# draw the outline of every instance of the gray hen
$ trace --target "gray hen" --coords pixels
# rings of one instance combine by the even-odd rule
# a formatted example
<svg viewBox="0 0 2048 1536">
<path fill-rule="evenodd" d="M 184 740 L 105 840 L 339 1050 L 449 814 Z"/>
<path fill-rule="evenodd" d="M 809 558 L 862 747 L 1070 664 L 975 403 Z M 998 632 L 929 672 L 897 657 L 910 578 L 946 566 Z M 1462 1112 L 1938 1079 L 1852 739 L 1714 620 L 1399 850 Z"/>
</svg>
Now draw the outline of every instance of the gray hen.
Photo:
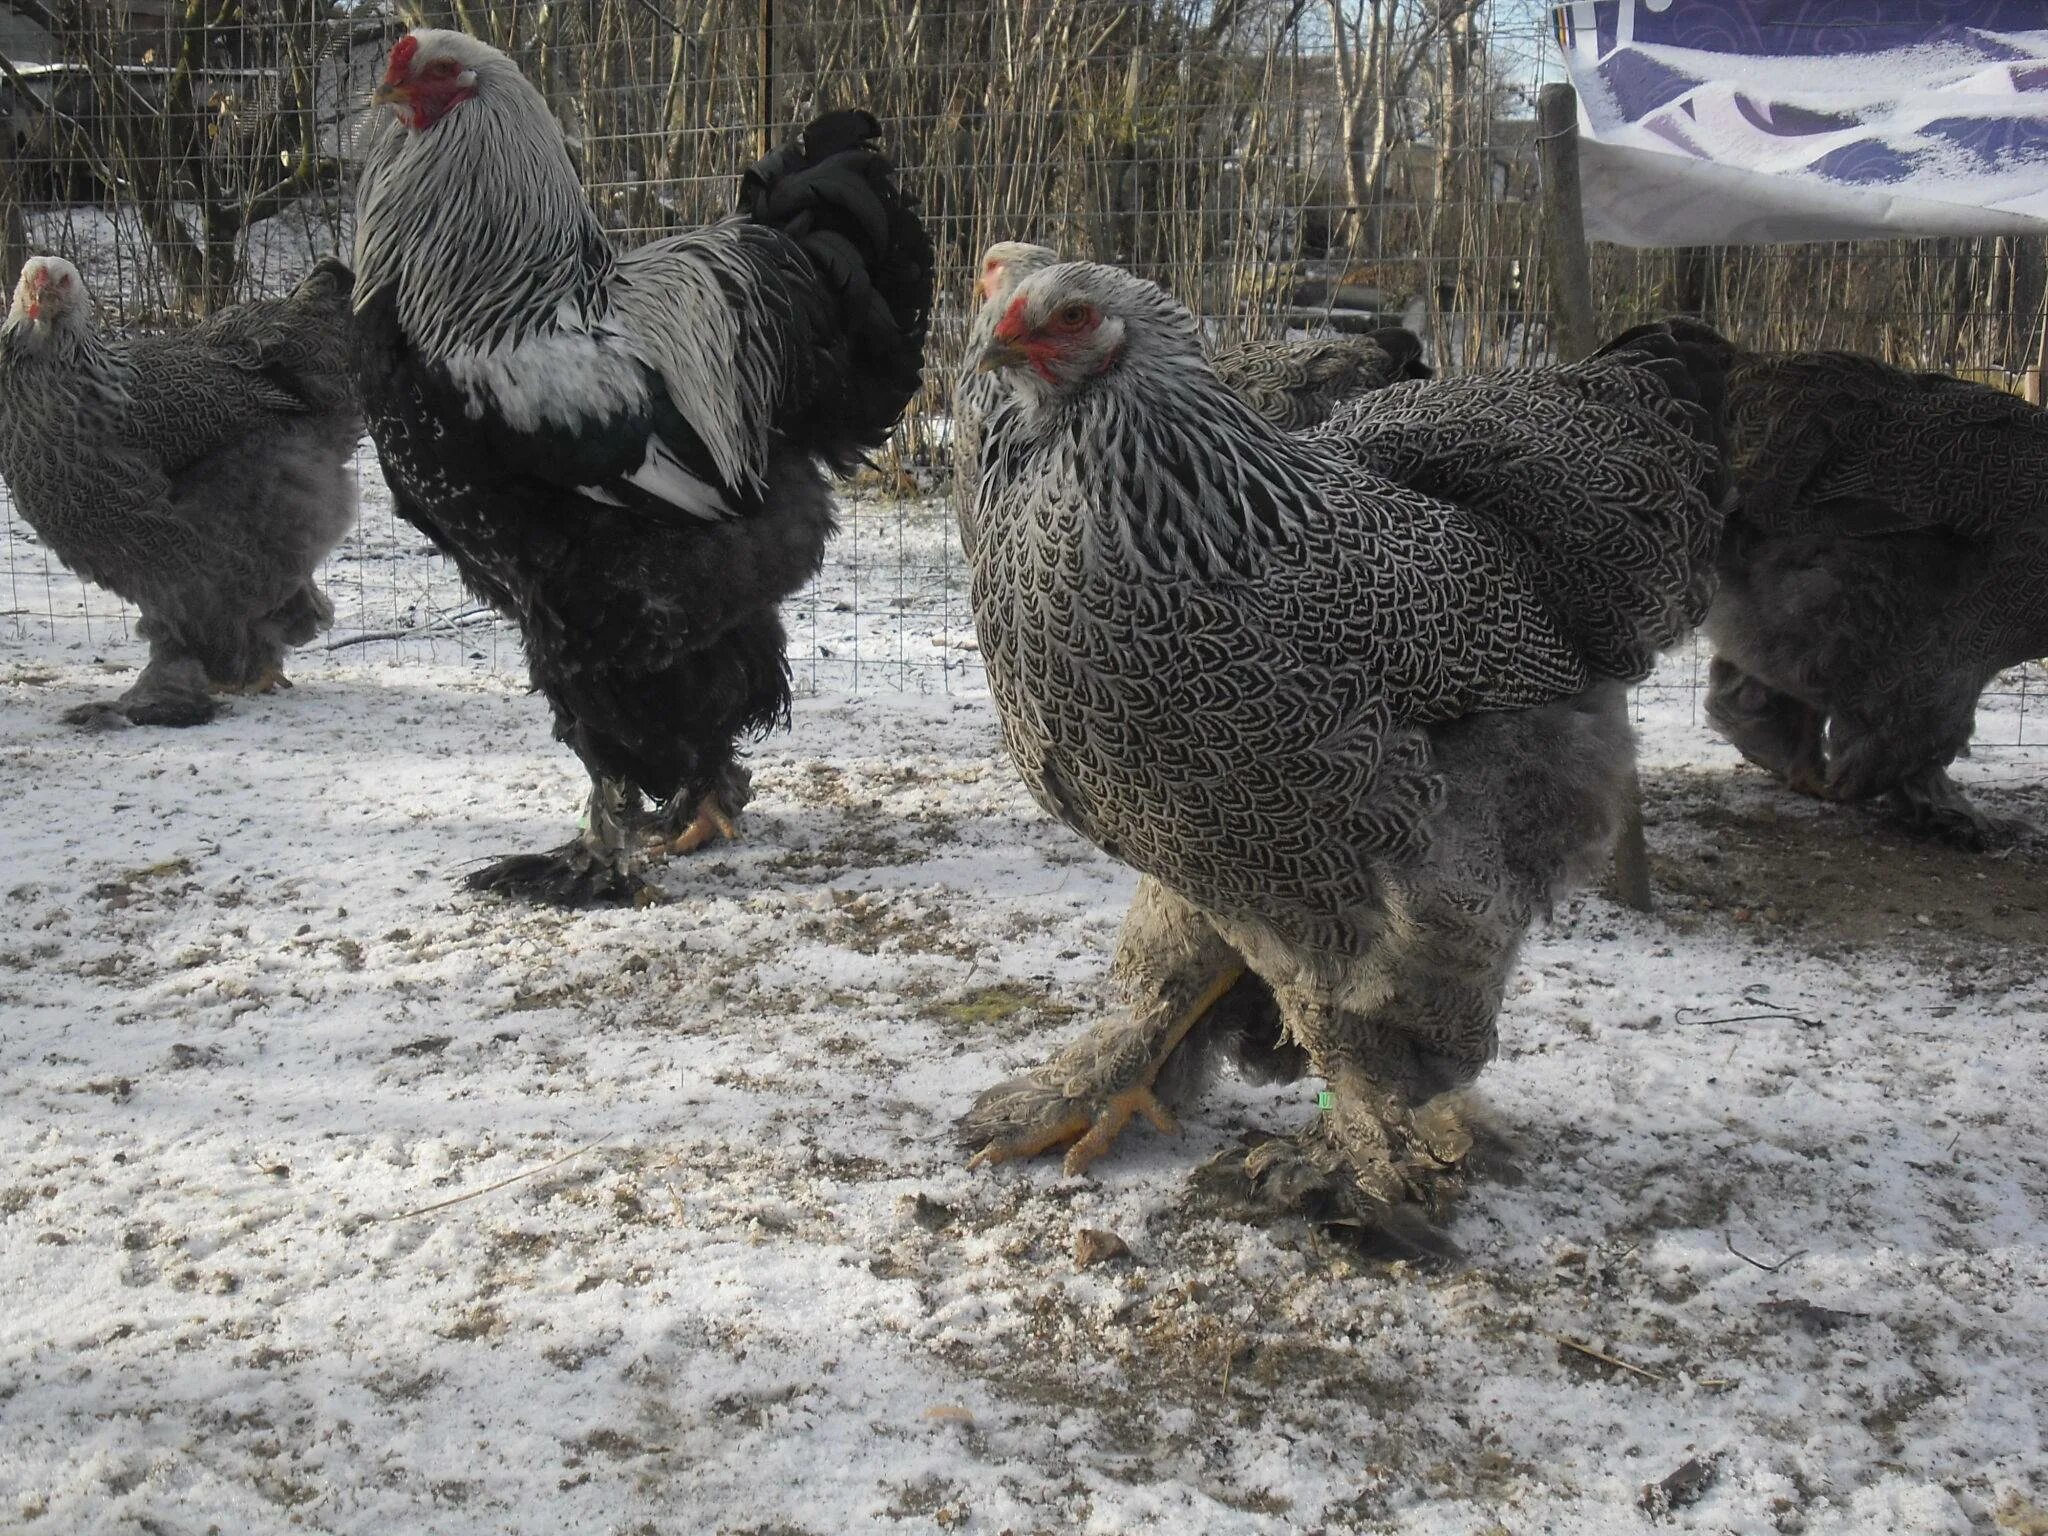
<svg viewBox="0 0 2048 1536">
<path fill-rule="evenodd" d="M 135 339 L 102 337 L 93 326 L 89 296 L 75 268 L 56 257 L 37 257 L 25 264 L 0 340 L 0 466 L 20 513 L 72 571 L 136 604 L 151 656 L 134 685 L 116 701 L 75 707 L 65 718 L 85 724 L 118 714 L 137 724 L 193 725 L 213 717 L 215 691 L 263 690 L 283 683 L 283 653 L 327 628 L 334 615 L 312 572 L 354 521 L 357 485 L 351 461 L 363 424 L 347 381 L 345 329 L 351 274 L 339 262 L 323 261 L 289 298 L 241 305 L 183 333 Z"/>
<path fill-rule="evenodd" d="M 1288 431 L 1320 424 L 1345 402 L 1399 381 L 1432 377 L 1431 371 L 1421 360 L 1421 338 L 1401 327 L 1382 327 L 1368 334 L 1300 340 L 1230 343 L 1210 349 L 1210 361 L 1224 384 L 1266 420 Z M 975 289 L 981 304 L 969 331 L 963 372 L 956 384 L 952 417 L 955 505 L 964 544 L 969 544 L 984 424 L 1007 391 L 999 379 L 977 372 L 972 364 L 988 341 L 1011 293 L 1026 277 L 1061 260 L 1053 248 L 1007 240 L 991 245 L 983 255 Z"/>
<path fill-rule="evenodd" d="M 1389 388 L 1309 433 L 1283 434 L 1235 399 L 1203 357 L 1192 317 L 1158 289 L 1112 268 L 1072 263 L 1023 282 L 979 360 L 1008 380 L 1012 395 L 988 423 L 971 583 L 976 625 L 1009 752 L 1041 806 L 1143 876 L 1114 967 L 1128 1005 L 1034 1074 L 985 1092 L 962 1126 L 987 1161 L 1070 1143 L 1069 1169 L 1085 1166 L 1136 1112 L 1168 1125 L 1161 1074 L 1244 1024 L 1245 1008 L 1215 1009 L 1252 974 L 1269 993 L 1297 1060 L 1269 1050 L 1267 1066 L 1309 1066 L 1328 1082 L 1328 1108 L 1299 1139 L 1264 1143 L 1245 1164 L 1254 1185 L 1283 1205 L 1383 1225 L 1460 1163 L 1468 1138 L 1442 1095 L 1471 1079 L 1493 1054 L 1503 989 L 1526 926 L 1560 886 L 1600 868 L 1625 805 L 1633 757 L 1623 694 L 1705 611 L 1722 484 L 1714 437 L 1722 354 L 1650 327 L 1574 368 Z"/>
<path fill-rule="evenodd" d="M 1414 333 L 1400 327 L 1382 327 L 1368 333 L 1299 340 L 1244 342 L 1214 349 L 1210 361 L 1221 381 L 1264 419 L 1286 430 L 1297 431 L 1321 424 L 1345 403 L 1398 382 L 1431 378 L 1431 370 L 1421 362 L 1421 341 Z"/>
<path fill-rule="evenodd" d="M 1720 550 L 1721 589 L 1704 628 L 1715 646 L 1708 703 L 1709 718 L 1748 758 L 1804 793 L 1844 801 L 1884 796 L 1914 825 L 1976 846 L 2023 830 L 2026 824 L 1989 818 L 1969 803 L 1945 772 L 1969 741 L 1978 697 L 1998 671 L 2048 652 L 2048 414 L 2003 391 L 1938 374 L 1912 374 L 1852 353 L 1745 356 L 1730 374 L 1730 432 L 1739 495 Z"/>
</svg>

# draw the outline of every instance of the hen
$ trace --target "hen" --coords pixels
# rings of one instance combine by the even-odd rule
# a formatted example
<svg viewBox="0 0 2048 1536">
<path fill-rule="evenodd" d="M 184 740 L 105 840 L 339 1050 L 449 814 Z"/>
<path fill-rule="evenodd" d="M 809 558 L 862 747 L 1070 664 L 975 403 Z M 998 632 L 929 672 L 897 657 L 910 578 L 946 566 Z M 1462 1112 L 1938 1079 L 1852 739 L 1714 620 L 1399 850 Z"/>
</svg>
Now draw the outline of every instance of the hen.
<svg viewBox="0 0 2048 1536">
<path fill-rule="evenodd" d="M 397 509 L 452 557 L 471 589 L 521 626 L 533 682 L 553 706 L 556 736 L 575 750 L 593 780 L 583 832 L 561 849 L 495 861 L 468 884 L 564 905 L 645 899 L 653 892 L 638 872 L 647 841 L 679 852 L 731 829 L 748 784 L 734 757 L 735 739 L 786 719 L 791 691 L 778 601 L 814 575 L 835 520 L 825 470 L 848 471 L 879 446 L 918 387 L 932 284 L 931 242 L 873 142 L 880 127 L 863 111 L 828 114 L 744 175 L 741 217 L 619 251 L 588 204 L 547 103 L 501 52 L 461 33 L 421 29 L 396 43 L 376 99 L 394 110 L 365 151 L 358 205 L 355 365 Z M 661 803 L 650 826 L 641 816 L 643 792 Z"/>
<path fill-rule="evenodd" d="M 234 307 L 185 332 L 140 338 L 103 337 L 93 326 L 90 298 L 75 267 L 56 257 L 36 257 L 25 264 L 0 339 L 0 466 L 19 512 L 72 571 L 136 604 L 150 659 L 133 685 L 115 701 L 77 706 L 65 718 L 87 724 L 118 716 L 138 724 L 195 726 L 217 712 L 212 693 L 268 689 L 283 684 L 282 656 L 332 624 L 333 611 L 313 572 L 355 519 L 356 478 L 351 460 L 363 427 L 348 381 L 345 338 L 351 275 L 339 262 L 323 261 L 290 297 Z"/>
<path fill-rule="evenodd" d="M 1939 374 L 1914 374 L 1847 352 L 1745 356 L 1730 374 L 1730 431 L 1738 493 L 1719 555 L 1721 588 L 1704 627 L 1715 648 L 1707 707 L 1712 722 L 1745 756 L 1805 793 L 1845 802 L 1885 796 L 1912 825 L 1977 846 L 2022 832 L 2026 823 L 1988 817 L 1969 802 L 1945 771 L 1968 744 L 1979 694 L 2000 670 L 2048 653 L 2048 413 L 2002 391 Z"/>
<path fill-rule="evenodd" d="M 1230 342 L 1210 349 L 1210 361 L 1224 384 L 1269 422 L 1289 431 L 1319 424 L 1344 402 L 1401 380 L 1431 378 L 1431 371 L 1421 360 L 1421 338 L 1401 327 L 1383 327 L 1362 335 L 1295 340 Z M 956 512 L 964 544 L 970 535 L 984 421 L 1006 393 L 1001 381 L 975 369 L 972 363 L 991 336 L 1009 294 L 1026 277 L 1061 260 L 1052 248 L 1007 240 L 993 244 L 984 252 L 975 287 L 980 306 L 969 332 L 964 369 L 955 387 L 952 423 Z"/>
<path fill-rule="evenodd" d="M 1254 1185 L 1282 1205 L 1385 1225 L 1457 1167 L 1469 1140 L 1445 1094 L 1474 1077 L 1493 1054 L 1503 990 L 1525 928 L 1561 885 L 1599 868 L 1625 806 L 1633 761 L 1624 690 L 1705 611 L 1724 486 L 1716 441 L 1724 345 L 1710 332 L 1644 327 L 1592 362 L 1542 372 L 1391 386 L 1306 434 L 1281 433 L 1232 396 L 1204 359 L 1192 317 L 1158 289 L 1112 268 L 1073 263 L 1043 270 L 1017 287 L 980 358 L 1012 391 L 988 426 L 971 582 L 976 626 L 1011 757 L 1042 807 L 1143 876 L 1113 967 L 1128 1005 L 1030 1076 L 986 1091 L 962 1124 L 985 1162 L 1071 1144 L 1069 1169 L 1085 1166 L 1135 1113 L 1170 1125 L 1160 1076 L 1245 1026 L 1247 971 L 1276 1007 L 1289 1050 L 1266 1041 L 1266 1066 L 1311 1068 L 1327 1082 L 1326 1109 L 1301 1137 L 1260 1145 L 1244 1166 Z"/>
</svg>

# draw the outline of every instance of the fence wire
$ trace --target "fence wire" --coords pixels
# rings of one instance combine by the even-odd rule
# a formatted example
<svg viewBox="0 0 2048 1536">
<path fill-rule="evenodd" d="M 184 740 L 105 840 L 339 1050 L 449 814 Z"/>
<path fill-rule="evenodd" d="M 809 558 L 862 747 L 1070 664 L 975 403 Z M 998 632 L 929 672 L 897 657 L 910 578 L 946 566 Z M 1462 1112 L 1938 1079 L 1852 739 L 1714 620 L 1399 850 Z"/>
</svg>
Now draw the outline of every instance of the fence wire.
<svg viewBox="0 0 2048 1536">
<path fill-rule="evenodd" d="M 743 165 L 821 110 L 860 104 L 873 111 L 939 245 L 940 285 L 927 386 L 876 478 L 852 495 L 822 577 L 788 606 L 799 686 L 947 690 L 980 686 L 960 556 L 944 504 L 946 400 L 964 336 L 975 257 L 991 240 L 1025 238 L 1127 266 L 1171 287 L 1221 335 L 1298 333 L 1400 322 L 1418 330 L 1444 373 L 1510 366 L 1550 355 L 1532 92 L 1559 69 L 1540 10 L 1518 0 L 948 0 L 908 7 L 881 0 L 455 0 L 381 7 L 294 0 L 58 7 L 0 2 L 0 255 L 10 276 L 29 250 L 53 250 L 80 265 L 110 324 L 169 325 L 232 301 L 286 290 L 317 256 L 350 249 L 350 145 L 389 46 L 406 24 L 458 25 L 507 49 L 555 107 L 595 206 L 625 244 L 724 213 Z M 1600 322 L 1612 330 L 1650 314 L 1690 309 L 1754 347 L 1843 346 L 2012 386 L 2037 353 L 2044 275 L 2039 243 L 1996 238 L 1653 252 L 1595 249 Z M 367 454 L 362 521 L 324 573 L 339 616 L 326 656 L 522 670 L 516 634 L 476 605 L 425 539 L 395 517 Z M 0 641 L 15 651 L 140 658 L 129 611 L 65 574 L 8 507 Z M 1984 740 L 2038 742 L 2046 682 L 2022 668 L 1986 695 Z M 1695 656 L 1661 673 L 1697 713 L 1704 666 Z"/>
</svg>

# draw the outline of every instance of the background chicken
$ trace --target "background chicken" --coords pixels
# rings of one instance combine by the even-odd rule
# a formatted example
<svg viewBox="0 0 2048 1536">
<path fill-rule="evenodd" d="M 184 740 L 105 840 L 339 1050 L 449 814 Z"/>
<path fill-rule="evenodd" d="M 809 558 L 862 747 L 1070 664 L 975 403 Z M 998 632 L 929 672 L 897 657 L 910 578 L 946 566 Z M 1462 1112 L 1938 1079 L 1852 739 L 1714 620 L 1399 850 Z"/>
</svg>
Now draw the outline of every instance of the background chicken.
<svg viewBox="0 0 2048 1536">
<path fill-rule="evenodd" d="M 1129 1005 L 1036 1073 L 983 1094 L 962 1129 L 993 1160 L 1072 1142 L 1069 1169 L 1085 1165 L 1135 1112 L 1169 1124 L 1156 1084 L 1177 1053 L 1196 1050 L 1248 969 L 1270 991 L 1289 1040 L 1328 1084 L 1330 1106 L 1300 1138 L 1258 1147 L 1245 1169 L 1280 1204 L 1382 1220 L 1461 1160 L 1467 1135 L 1439 1097 L 1474 1076 L 1494 1052 L 1501 994 L 1526 925 L 1561 883 L 1599 868 L 1624 807 L 1633 761 L 1624 690 L 1705 611 L 1723 484 L 1715 437 L 1725 348 L 1711 332 L 1645 328 L 1574 368 L 1387 388 L 1310 433 L 1283 434 L 1235 399 L 1202 359 L 1194 320 L 1160 290 L 1111 268 L 1076 264 L 1045 269 L 1018 287 L 981 358 L 1013 391 L 989 422 L 972 587 L 977 631 L 1012 759 L 1046 810 L 1145 876 L 1121 936 L 1115 972 Z"/>
<path fill-rule="evenodd" d="M 339 262 L 322 261 L 290 297 L 229 308 L 188 332 L 130 339 L 99 335 L 83 280 L 68 261 L 40 256 L 25 263 L 0 340 L 0 466 L 19 512 L 72 571 L 136 604 L 150 659 L 134 684 L 115 701 L 78 706 L 65 717 L 80 724 L 118 715 L 138 724 L 194 725 L 216 713 L 212 692 L 264 689 L 283 683 L 282 655 L 328 627 L 334 611 L 312 574 L 355 519 L 356 479 L 352 457 L 363 427 L 347 376 L 345 331 L 351 275 Z"/>
<path fill-rule="evenodd" d="M 1402 327 L 1382 327 L 1364 335 L 1226 344 L 1209 349 L 1210 361 L 1224 384 L 1269 422 L 1293 431 L 1321 423 L 1344 402 L 1403 379 L 1429 379 L 1432 371 L 1423 363 L 1421 338 Z M 996 242 L 983 253 L 975 290 L 981 303 L 969 333 L 963 371 L 955 387 L 952 417 L 955 507 L 964 543 L 970 535 L 984 421 L 1007 392 L 1001 381 L 975 369 L 975 360 L 990 338 L 1011 292 L 1024 278 L 1061 260 L 1056 250 L 1032 243 Z"/>
<path fill-rule="evenodd" d="M 1806 793 L 1844 801 L 1884 795 L 1914 825 L 1977 845 L 2022 831 L 2026 824 L 1987 817 L 1968 802 L 1945 771 L 1970 739 L 1978 696 L 2000 670 L 2048 653 L 2048 414 L 2003 391 L 1938 374 L 1912 374 L 1852 353 L 1803 353 L 1745 357 L 1730 374 L 1730 432 L 1739 493 L 1720 551 L 1721 588 L 1705 626 L 1715 648 L 1707 707 L 1710 720 L 1750 759 Z"/>
<path fill-rule="evenodd" d="M 569 905 L 635 898 L 649 889 L 638 875 L 641 793 L 663 802 L 651 833 L 678 851 L 730 827 L 746 793 L 733 742 L 785 718 L 791 696 L 778 601 L 813 575 L 834 522 L 824 469 L 847 471 L 881 443 L 917 388 L 932 285 L 931 243 L 873 142 L 880 128 L 865 112 L 835 112 L 747 173 L 740 194 L 745 217 L 619 252 L 587 203 L 545 100 L 496 49 L 460 33 L 421 30 L 396 44 L 377 98 L 395 110 L 366 147 L 359 200 L 356 364 L 377 446 L 399 510 L 452 556 L 471 588 L 522 627 L 532 677 L 594 781 L 583 834 L 560 850 L 497 861 L 469 884 Z"/>
<path fill-rule="evenodd" d="M 1348 401 L 1401 381 L 1429 379 L 1433 371 L 1421 361 L 1421 338 L 1405 328 L 1388 326 L 1361 334 L 1299 339 L 1240 342 L 1212 348 L 1210 362 L 1222 382 L 1264 419 L 1286 430 L 1300 430 L 1320 424 Z"/>
</svg>

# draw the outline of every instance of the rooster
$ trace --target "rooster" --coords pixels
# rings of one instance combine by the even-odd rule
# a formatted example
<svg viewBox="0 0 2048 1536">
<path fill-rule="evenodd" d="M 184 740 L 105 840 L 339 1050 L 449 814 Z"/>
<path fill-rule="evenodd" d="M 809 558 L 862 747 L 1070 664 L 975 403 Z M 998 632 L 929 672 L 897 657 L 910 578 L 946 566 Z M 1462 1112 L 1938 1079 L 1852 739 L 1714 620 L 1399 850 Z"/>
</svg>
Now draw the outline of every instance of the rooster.
<svg viewBox="0 0 2048 1536">
<path fill-rule="evenodd" d="M 334 613 L 313 572 L 355 520 L 357 482 L 352 460 L 363 426 L 348 379 L 346 334 L 351 275 L 339 262 L 322 261 L 290 296 L 232 307 L 187 331 L 148 337 L 106 337 L 95 329 L 87 286 L 71 263 L 46 255 L 26 262 L 0 335 L 0 466 L 19 512 L 73 571 L 136 604 L 150 657 L 134 684 L 116 699 L 83 704 L 66 713 L 71 723 L 192 726 L 215 716 L 214 694 L 284 687 L 283 656 L 330 626 Z"/>
<path fill-rule="evenodd" d="M 650 845 L 678 853 L 733 830 L 748 784 L 734 742 L 786 719 L 791 690 L 778 602 L 815 574 L 835 520 L 826 471 L 848 472 L 883 441 L 918 387 L 933 278 L 931 241 L 874 143 L 880 126 L 863 111 L 832 112 L 744 175 L 740 217 L 620 251 L 586 201 L 560 131 L 543 98 L 503 53 L 463 33 L 419 29 L 395 44 L 374 99 L 391 110 L 365 147 L 358 203 L 355 364 L 383 468 L 400 512 L 450 555 L 474 592 L 521 626 L 533 681 L 593 781 L 581 835 L 555 851 L 502 858 L 470 876 L 469 886 L 567 906 L 651 900 L 654 890 L 638 872 Z"/>
<path fill-rule="evenodd" d="M 1739 361 L 1730 379 L 1730 431 L 1738 495 L 1720 551 L 1721 589 L 1704 627 L 1714 646 L 1707 707 L 1710 720 L 1744 755 L 1799 791 L 1838 801 L 1886 799 L 1908 826 L 1978 849 L 2036 832 L 2025 820 L 1989 816 L 1971 803 L 1946 772 L 1972 735 L 1977 698 L 1999 670 L 2048 653 L 2048 413 L 2000 390 L 1936 373 L 1909 373 L 1867 357 L 1838 353 L 1749 354 Z"/>
<path fill-rule="evenodd" d="M 1269 1006 L 1287 1036 L 1264 1064 L 1306 1066 L 1326 1081 L 1325 1110 L 1299 1138 L 1264 1142 L 1244 1164 L 1254 1187 L 1286 1208 L 1412 1232 L 1471 1144 L 1448 1096 L 1491 1059 L 1503 992 L 1526 927 L 1560 887 L 1600 868 L 1627 802 L 1634 758 L 1624 693 L 1706 610 L 1723 493 L 1718 411 L 1728 348 L 1705 328 L 1643 327 L 1573 368 L 1385 388 L 1306 434 L 1281 432 L 1233 396 L 1205 359 L 1193 317 L 1156 287 L 1108 266 L 1047 267 L 1017 286 L 977 363 L 1009 384 L 984 444 L 971 589 L 976 628 L 1011 758 L 1044 809 L 1143 876 L 1113 967 L 1128 1004 L 1034 1073 L 986 1092 L 962 1130 L 986 1162 L 1067 1145 L 1070 1171 L 1099 1155 L 1134 1114 L 1171 1125 L 1165 1085 L 1194 1080 L 1176 1067 Z"/>
</svg>

